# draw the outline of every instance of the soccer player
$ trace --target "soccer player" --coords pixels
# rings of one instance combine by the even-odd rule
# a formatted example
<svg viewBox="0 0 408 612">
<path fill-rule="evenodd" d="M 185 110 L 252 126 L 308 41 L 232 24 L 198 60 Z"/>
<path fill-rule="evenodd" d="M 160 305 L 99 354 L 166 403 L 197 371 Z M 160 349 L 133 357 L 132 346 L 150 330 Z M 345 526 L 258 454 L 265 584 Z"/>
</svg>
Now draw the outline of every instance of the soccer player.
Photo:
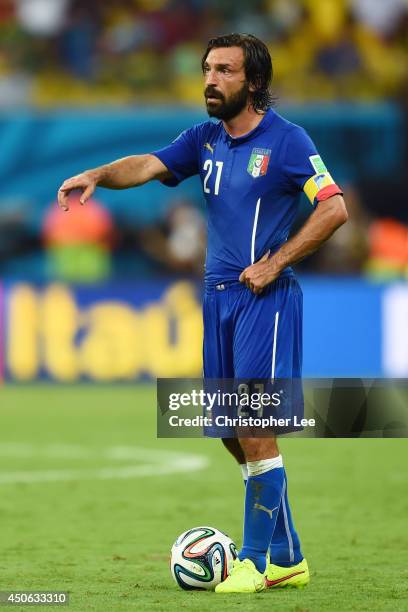
<svg viewBox="0 0 408 612">
<path fill-rule="evenodd" d="M 149 154 L 126 157 L 66 180 L 59 189 L 59 205 L 66 211 L 69 207 L 68 197 L 72 190 L 82 189 L 81 202 L 85 203 L 98 186 L 114 189 L 134 187 L 156 179 L 172 187 L 192 175 L 200 175 L 208 209 L 208 246 L 205 275 L 204 324 L 204 376 L 208 378 L 274 379 L 278 377 L 300 377 L 302 353 L 302 294 L 291 266 L 318 249 L 348 218 L 341 191 L 331 177 L 311 140 L 302 128 L 287 121 L 273 110 L 270 89 L 273 65 L 267 48 L 256 36 L 233 34 L 210 40 L 202 60 L 205 102 L 208 114 L 219 121 L 208 121 L 185 130 L 169 146 Z M 243 546 L 229 576 L 215 588 L 217 593 L 262 591 L 267 587 L 307 585 L 309 572 L 292 519 L 287 490 L 287 480 L 276 437 L 226 438 L 223 442 L 241 466 L 246 483 Z M 302 190 L 306 194 L 314 210 L 300 231 L 288 240 L 288 235 L 297 210 Z"/>
</svg>

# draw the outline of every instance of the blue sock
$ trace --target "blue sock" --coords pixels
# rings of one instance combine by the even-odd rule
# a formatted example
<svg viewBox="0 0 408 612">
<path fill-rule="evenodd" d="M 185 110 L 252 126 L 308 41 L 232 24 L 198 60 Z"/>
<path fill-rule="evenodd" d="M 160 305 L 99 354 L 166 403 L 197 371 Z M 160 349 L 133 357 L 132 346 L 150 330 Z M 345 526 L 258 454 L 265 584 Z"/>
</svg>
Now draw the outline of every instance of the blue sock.
<svg viewBox="0 0 408 612">
<path fill-rule="evenodd" d="M 275 527 L 270 546 L 270 557 L 273 564 L 285 567 L 289 567 L 297 564 L 301 562 L 303 558 L 300 546 L 300 541 L 297 533 L 294 527 L 290 508 L 288 500 L 286 471 L 284 473 L 284 479 L 281 504 L 279 510 Z"/>
<path fill-rule="evenodd" d="M 249 476 L 246 487 L 243 546 L 238 556 L 240 560 L 247 558 L 253 561 L 258 571 L 264 573 L 266 566 L 266 556 L 276 523 L 282 495 L 282 489 L 284 482 L 284 472 L 280 455 L 278 458 L 253 462 L 248 462 Z M 267 469 L 256 475 L 251 475 L 252 472 Z M 266 467 L 270 464 L 272 466 L 277 463 L 280 467 Z"/>
</svg>

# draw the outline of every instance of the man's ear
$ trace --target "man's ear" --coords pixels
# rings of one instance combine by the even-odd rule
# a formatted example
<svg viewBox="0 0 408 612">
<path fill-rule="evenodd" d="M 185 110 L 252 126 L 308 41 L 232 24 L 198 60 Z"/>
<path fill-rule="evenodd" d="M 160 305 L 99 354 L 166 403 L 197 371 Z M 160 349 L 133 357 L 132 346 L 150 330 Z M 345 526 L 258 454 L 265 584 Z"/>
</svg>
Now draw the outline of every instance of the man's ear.
<svg viewBox="0 0 408 612">
<path fill-rule="evenodd" d="M 254 79 L 253 81 L 249 82 L 248 89 L 249 87 L 249 92 L 254 93 L 260 87 L 261 81 L 261 76 L 259 75 L 257 75 Z M 258 84 L 257 82 L 258 80 Z"/>
</svg>

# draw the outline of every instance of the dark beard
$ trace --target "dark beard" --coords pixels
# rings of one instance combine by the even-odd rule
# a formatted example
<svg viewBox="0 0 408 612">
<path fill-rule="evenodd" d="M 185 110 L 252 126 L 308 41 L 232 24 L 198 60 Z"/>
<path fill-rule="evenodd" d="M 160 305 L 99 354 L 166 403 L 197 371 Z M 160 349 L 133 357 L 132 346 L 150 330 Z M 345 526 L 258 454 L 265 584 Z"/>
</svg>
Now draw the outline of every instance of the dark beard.
<svg viewBox="0 0 408 612">
<path fill-rule="evenodd" d="M 222 102 L 216 106 L 216 107 L 208 104 L 206 99 L 206 104 L 208 115 L 225 121 L 229 121 L 235 117 L 247 106 L 248 102 L 249 89 L 247 84 L 245 83 L 239 91 L 234 94 L 227 100 L 225 98 L 221 93 L 215 93 L 212 87 L 208 87 L 204 93 L 205 97 L 211 94 Z"/>
</svg>

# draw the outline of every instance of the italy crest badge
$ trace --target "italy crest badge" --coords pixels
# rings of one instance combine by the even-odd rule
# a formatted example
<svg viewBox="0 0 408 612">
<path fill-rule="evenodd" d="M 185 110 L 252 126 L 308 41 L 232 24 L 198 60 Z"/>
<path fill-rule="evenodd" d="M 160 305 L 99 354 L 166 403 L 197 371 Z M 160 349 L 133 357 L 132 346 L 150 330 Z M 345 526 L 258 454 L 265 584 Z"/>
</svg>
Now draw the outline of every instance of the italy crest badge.
<svg viewBox="0 0 408 612">
<path fill-rule="evenodd" d="M 253 148 L 249 161 L 247 169 L 248 173 L 254 178 L 265 175 L 268 167 L 271 151 L 270 149 Z"/>
</svg>

